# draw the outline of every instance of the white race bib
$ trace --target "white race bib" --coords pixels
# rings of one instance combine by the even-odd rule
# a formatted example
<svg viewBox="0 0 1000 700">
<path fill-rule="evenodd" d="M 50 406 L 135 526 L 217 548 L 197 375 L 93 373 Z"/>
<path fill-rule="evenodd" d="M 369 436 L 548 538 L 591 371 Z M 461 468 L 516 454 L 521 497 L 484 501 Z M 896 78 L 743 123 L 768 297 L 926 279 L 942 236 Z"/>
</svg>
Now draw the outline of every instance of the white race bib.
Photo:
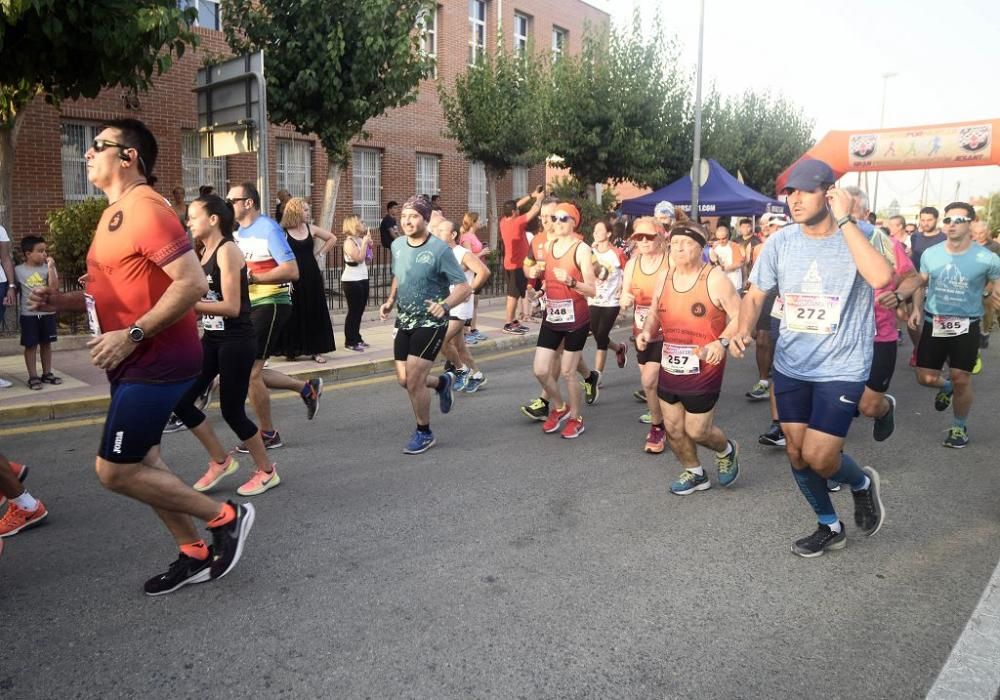
<svg viewBox="0 0 1000 700">
<path fill-rule="evenodd" d="M 573 299 L 559 300 L 546 299 L 546 321 L 555 324 L 571 323 L 575 322 L 575 312 Z"/>
<path fill-rule="evenodd" d="M 661 366 L 668 374 L 677 375 L 694 375 L 700 373 L 700 359 L 698 355 L 699 346 L 695 345 L 681 345 L 665 343 L 662 350 Z"/>
<path fill-rule="evenodd" d="M 784 294 L 784 306 L 786 327 L 789 331 L 826 335 L 832 334 L 838 331 L 841 312 L 841 304 L 840 297 L 836 295 L 812 294 L 790 294 Z"/>
<path fill-rule="evenodd" d="M 642 329 L 644 326 L 651 308 L 650 306 L 640 306 L 636 305 L 634 312 L 634 321 L 637 328 Z"/>
<path fill-rule="evenodd" d="M 92 295 L 85 293 L 84 296 L 89 329 L 92 336 L 100 336 L 102 333 L 96 310 L 96 303 Z"/>
<path fill-rule="evenodd" d="M 777 296 L 773 305 L 770 316 L 773 318 L 780 320 L 784 318 L 784 300 L 779 296 Z"/>
<path fill-rule="evenodd" d="M 205 331 L 222 331 L 225 329 L 224 318 L 223 316 L 205 315 L 202 318 L 202 326 Z"/>
<path fill-rule="evenodd" d="M 938 316 L 932 316 L 932 337 L 953 337 L 963 335 L 968 333 L 970 328 L 970 319 L 966 317 Z"/>
</svg>

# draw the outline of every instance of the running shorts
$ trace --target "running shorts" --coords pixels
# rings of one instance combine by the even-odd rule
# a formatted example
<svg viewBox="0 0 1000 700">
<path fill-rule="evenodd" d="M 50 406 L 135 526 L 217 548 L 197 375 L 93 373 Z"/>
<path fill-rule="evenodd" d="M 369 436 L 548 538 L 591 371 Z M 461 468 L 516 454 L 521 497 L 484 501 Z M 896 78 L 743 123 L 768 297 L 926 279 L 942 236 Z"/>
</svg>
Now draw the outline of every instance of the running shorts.
<svg viewBox="0 0 1000 700">
<path fill-rule="evenodd" d="M 917 350 L 917 367 L 926 369 L 941 370 L 946 361 L 951 368 L 967 372 L 971 372 L 976 362 L 980 348 L 980 319 L 971 319 L 968 333 L 962 335 L 949 337 L 932 337 L 932 325 L 929 321 L 925 321 Z"/>
<path fill-rule="evenodd" d="M 57 341 L 57 314 L 46 314 L 44 315 L 20 315 L 21 330 L 20 335 L 20 344 L 26 348 L 33 348 L 43 344 L 50 344 Z"/>
<path fill-rule="evenodd" d="M 527 288 L 527 279 L 523 269 L 519 267 L 513 270 L 504 270 L 506 285 L 506 295 L 509 297 L 520 298 L 524 296 Z"/>
<path fill-rule="evenodd" d="M 811 382 L 792 378 L 773 370 L 772 389 L 774 393 L 780 422 L 806 424 L 809 428 L 841 438 L 846 437 L 853 420 L 858 413 L 857 406 L 865 387 L 865 382 L 830 381 L 824 382 Z"/>
<path fill-rule="evenodd" d="M 573 330 L 556 330 L 544 322 L 540 328 L 536 346 L 552 350 L 557 350 L 562 342 L 565 351 L 572 352 L 583 351 L 590 329 L 589 324 Z"/>
<path fill-rule="evenodd" d="M 265 304 L 252 307 L 250 316 L 256 337 L 256 360 L 267 360 L 292 312 L 292 306 L 288 304 Z"/>
<path fill-rule="evenodd" d="M 394 359 L 400 362 L 404 362 L 412 355 L 431 362 L 435 361 L 443 343 L 447 330 L 447 324 L 431 327 L 419 327 L 411 329 L 396 328 L 394 332 L 394 341 L 393 345 Z"/>
<path fill-rule="evenodd" d="M 662 358 L 662 354 L 663 340 L 647 343 L 646 349 L 641 351 L 637 349 L 636 354 L 638 364 L 642 365 L 648 362 L 652 362 L 659 365 Z"/>
<path fill-rule="evenodd" d="M 716 393 L 696 395 L 680 395 L 668 392 L 658 388 L 657 395 L 659 399 L 671 405 L 681 403 L 687 413 L 694 414 L 704 414 L 713 410 L 719 398 L 720 394 Z"/>
<path fill-rule="evenodd" d="M 888 389 L 895 369 L 898 345 L 896 341 L 877 342 L 874 345 L 873 357 L 869 377 L 865 385 L 876 392 L 885 393 Z"/>
<path fill-rule="evenodd" d="M 152 448 L 160 444 L 164 427 L 175 406 L 196 379 L 192 378 L 181 382 L 165 383 L 116 383 L 111 385 L 111 401 L 106 418 L 98 454 L 100 458 L 115 464 L 135 464 L 141 462 Z"/>
</svg>

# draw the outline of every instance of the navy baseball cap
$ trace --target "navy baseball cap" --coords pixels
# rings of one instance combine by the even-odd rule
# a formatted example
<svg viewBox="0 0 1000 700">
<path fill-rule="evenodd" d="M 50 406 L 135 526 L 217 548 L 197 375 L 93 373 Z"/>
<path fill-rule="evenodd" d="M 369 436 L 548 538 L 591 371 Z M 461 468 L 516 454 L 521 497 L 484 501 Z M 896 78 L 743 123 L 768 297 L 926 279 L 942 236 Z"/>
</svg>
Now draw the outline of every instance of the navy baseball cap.
<svg viewBox="0 0 1000 700">
<path fill-rule="evenodd" d="M 835 183 L 837 178 L 829 165 L 821 160 L 810 159 L 799 162 L 792 170 L 785 184 L 785 190 L 799 190 L 809 192 L 813 192 L 821 188 L 825 188 Z"/>
</svg>

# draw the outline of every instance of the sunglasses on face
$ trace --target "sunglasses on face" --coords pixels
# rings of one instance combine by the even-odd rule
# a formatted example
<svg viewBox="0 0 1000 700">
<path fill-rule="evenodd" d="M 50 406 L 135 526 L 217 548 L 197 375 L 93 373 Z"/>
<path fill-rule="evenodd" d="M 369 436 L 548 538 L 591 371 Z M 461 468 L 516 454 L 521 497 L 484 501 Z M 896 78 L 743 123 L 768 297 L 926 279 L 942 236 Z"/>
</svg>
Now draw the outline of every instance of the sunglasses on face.
<svg viewBox="0 0 1000 700">
<path fill-rule="evenodd" d="M 96 153 L 100 153 L 109 148 L 117 148 L 122 149 L 131 148 L 129 146 L 108 140 L 100 139 L 95 138 L 92 142 L 91 147 Z"/>
<path fill-rule="evenodd" d="M 570 215 L 564 213 L 560 213 L 555 215 L 550 216 L 550 220 L 553 222 L 566 223 L 573 219 Z"/>
<path fill-rule="evenodd" d="M 227 204 L 234 205 L 235 203 L 245 201 L 251 199 L 248 197 L 237 197 L 235 198 L 226 198 L 225 201 Z"/>
<path fill-rule="evenodd" d="M 633 234 L 632 238 L 641 241 L 653 241 L 657 239 L 657 235 L 655 234 L 636 233 L 638 234 Z"/>
<path fill-rule="evenodd" d="M 942 223 L 947 225 L 953 223 L 957 225 L 968 223 L 972 221 L 971 217 L 961 216 L 956 216 L 954 217 L 946 217 L 942 219 Z"/>
</svg>

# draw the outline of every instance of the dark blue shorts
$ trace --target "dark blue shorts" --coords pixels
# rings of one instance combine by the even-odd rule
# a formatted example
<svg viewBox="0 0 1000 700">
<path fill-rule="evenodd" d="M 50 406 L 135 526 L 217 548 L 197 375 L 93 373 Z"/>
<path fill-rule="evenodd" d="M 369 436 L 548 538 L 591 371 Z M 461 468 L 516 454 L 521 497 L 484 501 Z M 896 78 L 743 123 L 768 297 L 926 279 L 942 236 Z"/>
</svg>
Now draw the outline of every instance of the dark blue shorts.
<svg viewBox="0 0 1000 700">
<path fill-rule="evenodd" d="M 192 378 L 181 382 L 149 384 L 139 383 L 119 383 L 111 385 L 111 402 L 106 418 L 98 456 L 109 462 L 121 464 L 133 464 L 141 462 L 152 448 L 160 444 L 164 427 L 175 406 L 196 379 Z"/>
<path fill-rule="evenodd" d="M 20 343 L 24 348 L 34 348 L 41 344 L 49 344 L 57 341 L 57 325 L 56 314 L 49 314 L 45 315 L 20 315 L 20 322 L 21 330 Z"/>
<path fill-rule="evenodd" d="M 773 388 L 780 422 L 807 424 L 809 428 L 842 438 L 846 436 L 853 420 L 858 413 L 857 406 L 865 387 L 865 382 L 832 381 L 822 382 L 811 382 L 791 378 L 775 370 L 773 374 Z"/>
</svg>

